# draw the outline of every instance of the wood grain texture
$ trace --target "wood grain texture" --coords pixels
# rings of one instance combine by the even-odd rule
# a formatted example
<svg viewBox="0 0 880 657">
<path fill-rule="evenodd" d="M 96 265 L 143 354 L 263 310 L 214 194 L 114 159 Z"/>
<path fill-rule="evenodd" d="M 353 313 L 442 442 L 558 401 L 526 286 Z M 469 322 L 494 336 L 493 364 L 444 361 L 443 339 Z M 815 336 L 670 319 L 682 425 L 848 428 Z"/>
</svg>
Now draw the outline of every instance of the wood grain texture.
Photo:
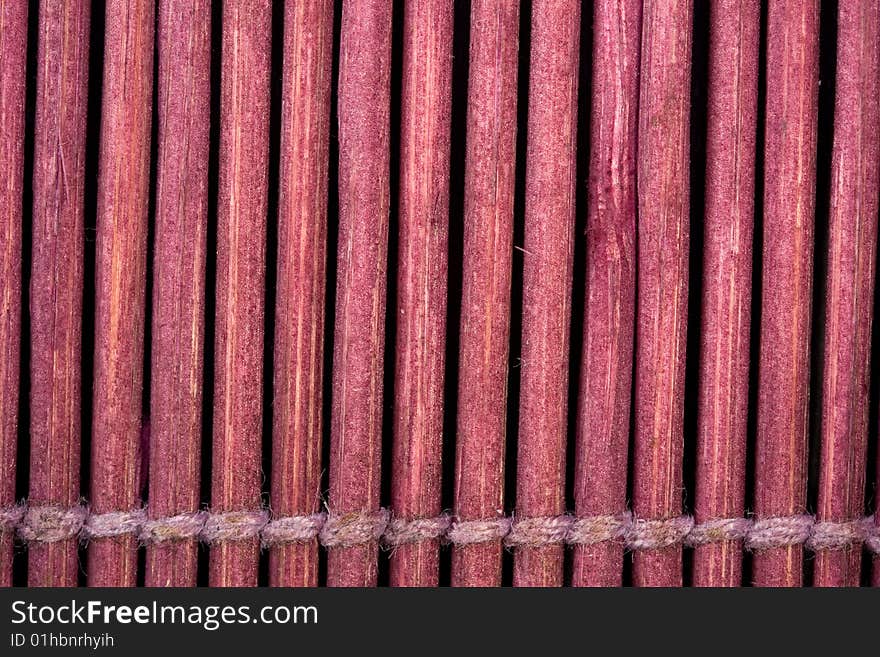
<svg viewBox="0 0 880 657">
<path fill-rule="evenodd" d="M 391 513 L 405 520 L 435 517 L 441 512 L 441 458 L 442 454 L 449 217 L 449 179 L 453 21 L 452 0 L 414 0 L 405 5 L 403 57 L 401 165 L 397 284 L 397 336 L 394 402 L 394 436 L 391 479 Z M 439 539 L 401 545 L 391 553 L 390 585 L 394 586 L 437 586 L 439 574 Z"/>
<path fill-rule="evenodd" d="M 223 6 L 218 209 L 218 243 L 214 361 L 215 366 L 211 505 L 213 512 L 255 510 L 261 506 L 263 369 L 268 172 L 270 77 L 272 13 L 270 0 L 225 0 Z M 211 545 L 209 579 L 211 586 L 257 586 L 259 546 L 257 537 Z"/>
<path fill-rule="evenodd" d="M 754 222 L 755 148 L 757 121 L 758 65 L 760 6 L 758 0 L 727 0 L 710 6 L 708 117 L 705 216 L 703 227 L 703 285 L 700 351 L 695 521 L 699 523 L 714 519 L 743 517 L 744 511 L 752 281 L 752 246 Z M 742 541 L 725 541 L 697 547 L 694 552 L 693 581 L 696 586 L 740 586 L 742 577 Z"/>
<path fill-rule="evenodd" d="M 0 87 L 0 196 L 0 508 L 15 504 L 19 397 L 20 350 L 22 305 L 22 275 L 21 268 L 24 155 L 25 83 L 28 4 L 14 0 L 0 0 Z M 0 586 L 12 586 L 13 533 L 3 531 L 0 535 Z"/>
<path fill-rule="evenodd" d="M 691 0 L 646 0 L 643 11 L 638 147 L 638 280 L 635 399 L 634 512 L 640 518 L 663 519 L 678 516 L 682 510 L 683 399 L 688 287 L 689 213 L 689 132 L 692 8 Z M 633 583 L 639 586 L 680 586 L 682 582 L 681 546 L 634 553 Z"/>
<path fill-rule="evenodd" d="M 90 3 L 67 0 L 49 0 L 40 3 L 37 51 L 37 91 L 34 152 L 32 253 L 30 287 L 31 360 L 30 365 L 30 471 L 29 502 L 36 505 L 74 506 L 80 498 L 82 305 L 83 301 L 84 206 Z M 28 546 L 28 582 L 30 586 L 76 586 L 79 569 L 76 539 Z"/>
<path fill-rule="evenodd" d="M 145 312 L 145 280 L 148 220 L 155 6 L 152 0 L 108 0 L 106 6 L 101 133 L 99 160 L 95 296 L 96 302 L 91 477 L 91 507 L 94 512 L 127 511 L 140 506 L 142 493 L 142 401 Z M 90 586 L 134 586 L 137 567 L 137 538 L 130 534 L 120 537 L 95 539 L 89 543 L 88 580 Z"/>
<path fill-rule="evenodd" d="M 576 428 L 577 436 L 575 471 L 575 509 L 577 516 L 618 515 L 626 510 L 627 469 L 631 401 L 636 279 L 636 166 L 639 53 L 641 29 L 641 2 L 637 0 L 601 0 L 594 4 L 594 28 L 592 62 L 593 80 L 591 104 L 586 267 L 586 296 L 584 316 L 584 336 Z M 619 586 L 622 580 L 624 547 L 621 543 L 609 542 L 573 548 L 572 586 Z"/>
<path fill-rule="evenodd" d="M 330 479 L 330 511 L 337 514 L 378 511 L 380 490 L 388 227 L 389 214 L 390 128 L 390 83 L 392 8 L 391 0 L 357 0 L 344 4 L 342 12 L 338 110 L 339 120 L 339 222 L 337 267 L 336 318 L 334 341 Z M 378 549 L 375 541 L 364 545 L 330 549 L 328 557 L 328 586 L 372 586 L 376 585 Z"/>
<path fill-rule="evenodd" d="M 813 269 L 818 83 L 819 3 L 815 0 L 774 0 L 769 4 L 767 42 L 767 95 L 765 143 L 762 297 L 755 487 L 755 513 L 758 518 L 800 514 L 806 511 L 807 449 L 810 333 Z M 799 586 L 802 582 L 803 548 L 798 545 L 755 553 L 753 564 L 753 583 L 760 586 Z"/>
<path fill-rule="evenodd" d="M 273 458 L 271 505 L 279 516 L 310 515 L 320 510 L 324 319 L 325 315 L 328 168 L 333 36 L 333 4 L 330 0 L 290 1 L 285 2 L 284 69 L 281 116 L 281 148 L 278 229 L 278 264 L 274 351 Z M 270 584 L 277 586 L 317 586 L 318 577 L 318 545 L 316 540 L 306 543 L 287 543 L 270 549 Z"/>
<path fill-rule="evenodd" d="M 532 4 L 529 85 L 528 149 L 526 159 L 523 297 L 516 506 L 521 517 L 555 516 L 565 512 L 565 459 L 567 427 L 571 297 L 574 242 L 578 80 L 580 36 L 580 0 L 537 0 Z M 515 586 L 562 586 L 564 546 L 560 545 L 516 548 L 513 581 Z"/>
<path fill-rule="evenodd" d="M 208 163 L 210 112 L 211 6 L 207 0 L 159 0 L 157 45 L 158 67 L 158 140 L 155 221 L 150 413 L 149 518 L 161 518 L 199 510 L 202 426 L 206 245 L 208 214 Z M 146 586 L 195 586 L 198 548 L 192 539 L 149 544 L 146 549 Z"/>
<path fill-rule="evenodd" d="M 509 364 L 510 302 L 517 107 L 517 74 L 519 31 L 519 1 L 475 0 L 471 6 L 471 24 L 466 141 L 463 255 L 455 480 L 455 515 L 462 520 L 497 518 L 504 514 L 504 455 L 506 436 L 507 381 Z M 499 586 L 501 581 L 501 541 L 453 547 L 452 582 L 454 586 Z"/>
<path fill-rule="evenodd" d="M 822 407 L 822 434 L 817 521 L 841 522 L 863 517 L 867 450 L 869 374 L 877 234 L 878 191 L 878 166 L 880 162 L 880 78 L 880 3 L 874 0 L 838 4 L 837 62 L 830 205 Z M 863 545 L 857 543 L 845 549 L 818 551 L 813 564 L 814 586 L 859 586 Z"/>
</svg>

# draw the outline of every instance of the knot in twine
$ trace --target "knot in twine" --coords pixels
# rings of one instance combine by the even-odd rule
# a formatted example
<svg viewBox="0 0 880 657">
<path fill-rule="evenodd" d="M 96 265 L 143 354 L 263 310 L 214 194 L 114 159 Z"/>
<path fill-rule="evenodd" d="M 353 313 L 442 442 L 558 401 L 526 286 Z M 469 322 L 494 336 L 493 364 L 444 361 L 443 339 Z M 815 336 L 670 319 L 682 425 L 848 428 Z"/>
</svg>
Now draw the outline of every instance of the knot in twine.
<svg viewBox="0 0 880 657">
<path fill-rule="evenodd" d="M 33 541 L 50 543 L 77 537 L 81 530 L 88 514 L 88 510 L 84 506 L 66 507 L 50 505 L 46 506 L 34 506 L 28 507 L 18 528 L 19 534 L 25 541 Z"/>
<path fill-rule="evenodd" d="M 205 526 L 208 514 L 202 510 L 188 513 L 183 513 L 168 517 L 153 519 L 147 519 L 143 522 L 139 537 L 142 542 L 149 542 L 160 543 L 168 541 L 197 539 Z"/>
<path fill-rule="evenodd" d="M 633 550 L 649 550 L 666 548 L 681 543 L 690 532 L 694 525 L 693 518 L 689 516 L 679 516 L 673 518 L 652 520 L 644 519 L 635 519 L 630 526 L 626 538 L 627 546 Z"/>
<path fill-rule="evenodd" d="M 560 544 L 564 543 L 574 519 L 567 515 L 555 516 L 537 517 L 513 521 L 509 532 L 504 541 L 507 547 L 539 547 L 554 544 Z"/>
<path fill-rule="evenodd" d="M 143 509 L 138 509 L 131 511 L 117 511 L 88 515 L 82 527 L 83 538 L 88 539 L 115 537 L 133 533 L 138 535 L 145 518 L 145 513 Z"/>
<path fill-rule="evenodd" d="M 336 515 L 331 513 L 327 518 L 319 534 L 321 543 L 327 548 L 343 548 L 366 544 L 380 540 L 388 524 L 389 514 L 387 510 L 381 509 L 374 512 L 359 511 Z"/>
<path fill-rule="evenodd" d="M 405 544 L 438 539 L 444 535 L 451 526 L 451 518 L 444 513 L 439 516 L 431 518 L 421 518 L 410 520 L 396 518 L 389 521 L 382 536 L 383 544 L 389 547 L 396 547 Z"/>
<path fill-rule="evenodd" d="M 576 519 L 571 524 L 567 538 L 567 543 L 575 545 L 592 545 L 608 541 L 625 540 L 627 533 L 632 522 L 632 515 L 627 512 L 617 516 L 611 515 L 601 515 Z"/>
<path fill-rule="evenodd" d="M 846 521 L 817 521 L 809 515 L 753 519 L 740 517 L 712 519 L 695 525 L 690 515 L 663 519 L 633 519 L 630 513 L 581 517 L 565 515 L 515 519 L 507 516 L 461 521 L 444 514 L 431 518 L 391 519 L 387 510 L 280 517 L 270 521 L 268 510 L 217 512 L 195 511 L 151 520 L 144 509 L 93 514 L 83 505 L 66 508 L 55 505 L 20 505 L 0 508 L 0 533 L 16 532 L 26 542 L 54 542 L 74 538 L 94 539 L 136 534 L 143 544 L 179 540 L 198 540 L 208 543 L 261 538 L 262 547 L 317 540 L 326 547 L 349 547 L 377 541 L 390 548 L 409 543 L 436 539 L 458 546 L 502 540 L 507 547 L 536 547 L 559 544 L 586 545 L 622 540 L 630 551 L 660 549 L 680 544 L 692 547 L 742 539 L 746 550 L 761 550 L 800 545 L 813 552 L 842 549 L 862 542 L 873 554 L 880 554 L 880 529 L 874 516 Z"/>
<path fill-rule="evenodd" d="M 318 513 L 310 515 L 281 517 L 271 520 L 262 530 L 262 547 L 270 547 L 286 543 L 307 542 L 314 540 L 318 535 L 326 520 L 326 514 Z"/>
<path fill-rule="evenodd" d="M 863 519 L 863 529 L 865 544 L 868 549 L 874 554 L 880 555 L 880 526 L 876 525 L 876 516 L 870 516 Z"/>
<path fill-rule="evenodd" d="M 261 510 L 259 511 L 234 511 L 209 514 L 200 535 L 201 539 L 208 543 L 213 543 L 221 541 L 235 541 L 251 539 L 258 537 L 262 529 L 267 525 L 269 518 L 268 512 Z"/>
<path fill-rule="evenodd" d="M 9 533 L 14 533 L 25 515 L 26 507 L 23 505 L 15 505 L 0 509 L 0 534 Z"/>
<path fill-rule="evenodd" d="M 844 549 L 854 544 L 859 543 L 865 539 L 864 523 L 863 519 L 843 522 L 815 522 L 812 526 L 810 535 L 806 542 L 806 547 L 812 551 Z"/>
<path fill-rule="evenodd" d="M 754 520 L 746 538 L 746 547 L 750 550 L 762 550 L 803 544 L 809 539 L 814 521 L 813 517 L 809 515 L 795 515 L 797 516 L 775 517 Z"/>
<path fill-rule="evenodd" d="M 507 517 L 499 517 L 486 519 L 461 521 L 462 520 L 454 520 L 446 534 L 446 541 L 456 545 L 465 545 L 489 542 L 502 539 L 511 531 L 511 519 Z"/>
<path fill-rule="evenodd" d="M 694 525 L 685 540 L 685 544 L 692 547 L 727 541 L 745 540 L 754 523 L 746 518 L 721 518 L 707 521 Z"/>
</svg>

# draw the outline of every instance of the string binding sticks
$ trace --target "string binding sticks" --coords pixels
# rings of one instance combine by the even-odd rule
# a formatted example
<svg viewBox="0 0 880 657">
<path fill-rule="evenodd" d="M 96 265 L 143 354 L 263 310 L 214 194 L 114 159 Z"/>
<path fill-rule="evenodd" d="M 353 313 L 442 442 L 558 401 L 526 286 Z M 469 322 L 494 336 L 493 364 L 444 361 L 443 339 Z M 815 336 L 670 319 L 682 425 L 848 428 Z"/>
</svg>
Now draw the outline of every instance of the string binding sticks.
<svg viewBox="0 0 880 657">
<path fill-rule="evenodd" d="M 406 544 L 439 539 L 443 544 L 466 545 L 501 540 L 510 549 L 556 545 L 593 545 L 615 540 L 631 551 L 652 550 L 675 546 L 693 547 L 729 541 L 742 541 L 744 549 L 756 551 L 801 545 L 811 551 L 843 549 L 863 542 L 872 554 L 880 555 L 880 528 L 871 516 L 838 522 L 817 522 L 814 516 L 807 514 L 756 519 L 746 517 L 713 519 L 696 525 L 692 516 L 684 515 L 666 519 L 634 518 L 631 513 L 578 517 L 569 514 L 527 518 L 500 516 L 496 518 L 462 521 L 448 514 L 412 520 L 394 518 L 385 508 L 375 512 L 321 513 L 299 516 L 272 517 L 268 509 L 215 513 L 207 510 L 149 520 L 146 509 L 92 514 L 87 506 L 28 506 L 23 504 L 0 509 L 0 534 L 15 534 L 25 543 L 48 543 L 77 537 L 83 541 L 134 534 L 142 544 L 187 540 L 209 543 L 259 538 L 263 548 L 317 539 L 326 548 L 344 548 L 376 542 L 390 550 Z"/>
</svg>

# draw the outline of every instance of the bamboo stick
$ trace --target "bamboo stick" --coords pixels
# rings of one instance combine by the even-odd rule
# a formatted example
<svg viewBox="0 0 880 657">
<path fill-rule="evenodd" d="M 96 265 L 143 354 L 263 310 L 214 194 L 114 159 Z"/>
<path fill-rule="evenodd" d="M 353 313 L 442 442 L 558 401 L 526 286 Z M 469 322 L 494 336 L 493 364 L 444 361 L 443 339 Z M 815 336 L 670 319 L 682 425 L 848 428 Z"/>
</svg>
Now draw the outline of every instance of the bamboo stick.
<svg viewBox="0 0 880 657">
<path fill-rule="evenodd" d="M 818 86 L 819 9 L 817 0 L 775 0 L 769 4 L 767 42 L 767 86 L 761 335 L 758 405 L 755 504 L 756 518 L 804 514 L 806 502 L 807 423 L 814 228 Z M 757 586 L 798 586 L 802 583 L 803 545 L 793 545 L 756 552 L 753 563 L 753 580 Z"/>
<path fill-rule="evenodd" d="M 742 517 L 744 513 L 752 270 L 752 244 L 754 221 L 754 177 L 757 101 L 760 6 L 757 0 L 712 3 L 710 10 L 710 42 L 708 126 L 703 263 L 703 285 L 698 428 L 697 484 L 695 522 Z M 742 577 L 742 542 L 730 540 L 695 547 L 692 579 L 697 586 L 740 586 Z"/>
<path fill-rule="evenodd" d="M 510 313 L 510 299 L 516 133 L 517 63 L 519 24 L 519 1 L 475 0 L 471 6 L 471 22 L 465 176 L 463 276 L 461 305 L 455 496 L 455 516 L 460 520 L 498 519 L 504 512 L 504 464 Z M 456 586 L 499 586 L 501 579 L 501 540 L 453 547 L 452 584 Z"/>
<path fill-rule="evenodd" d="M 97 211 L 95 351 L 91 464 L 91 508 L 94 513 L 130 511 L 141 503 L 141 444 L 146 252 L 148 211 L 153 58 L 154 3 L 150 0 L 107 0 Z M 96 539 L 89 543 L 88 578 L 89 586 L 134 586 L 137 566 L 137 537 L 132 534 Z"/>
<path fill-rule="evenodd" d="M 859 520 L 863 516 L 867 445 L 869 369 L 877 232 L 878 190 L 878 166 L 880 158 L 880 109 L 878 105 L 880 58 L 880 4 L 874 0 L 838 4 L 837 77 L 832 158 L 830 216 L 822 405 L 822 439 L 817 516 L 817 522 L 846 522 Z M 862 545 L 858 542 L 841 549 L 818 550 L 813 566 L 815 586 L 859 586 Z"/>
<path fill-rule="evenodd" d="M 692 7 L 690 0 L 647 0 L 644 4 L 642 42 L 638 148 L 638 288 L 636 357 L 634 514 L 641 519 L 671 519 L 682 512 L 682 477 L 684 368 L 687 315 L 689 227 L 689 129 Z M 641 551 L 634 555 L 633 581 L 638 586 L 680 586 L 682 582 L 681 545 Z"/>
<path fill-rule="evenodd" d="M 536 0 L 532 7 L 532 15 L 525 221 L 522 340 L 517 473 L 517 514 L 527 518 L 560 516 L 565 510 L 565 470 L 572 273 L 573 268 L 580 18 L 580 1 Z M 564 545 L 558 544 L 538 547 L 520 546 L 515 551 L 514 586 L 562 586 Z"/>
<path fill-rule="evenodd" d="M 213 512 L 255 511 L 261 507 L 262 374 L 268 174 L 269 120 L 272 15 L 270 0 L 227 0 L 223 2 L 220 157 L 219 167 L 218 240 L 215 336 L 215 364 L 211 503 Z M 210 553 L 209 581 L 212 586 L 257 586 L 259 539 L 252 537 L 215 542 Z"/>
<path fill-rule="evenodd" d="M 310 515 L 320 511 L 323 355 L 326 273 L 327 202 L 331 76 L 333 45 L 333 4 L 330 0 L 290 1 L 285 2 L 284 65 L 281 129 L 281 157 L 278 240 L 279 246 L 275 327 L 274 370 L 272 508 L 280 516 Z M 318 542 L 314 540 L 307 543 L 289 543 L 276 546 L 270 550 L 270 583 L 275 586 L 318 586 Z"/>
<path fill-rule="evenodd" d="M 395 516 L 404 520 L 437 517 L 441 510 L 441 459 L 442 451 L 447 282 L 453 4 L 450 0 L 416 0 L 406 4 L 404 19 L 401 168 L 400 199 L 396 369 L 394 403 L 394 431 L 391 508 Z M 391 554 L 391 585 L 396 586 L 437 586 L 439 574 L 439 540 L 433 539 L 399 545 Z"/>
<path fill-rule="evenodd" d="M 0 509 L 8 509 L 15 503 L 16 483 L 16 453 L 17 449 L 21 320 L 21 289 L 22 203 L 24 163 L 24 121 L 27 38 L 27 3 L 10 0 L 0 0 L 0 52 L 4 53 L 0 61 L 0 177 L 0 250 Z M 0 530 L 0 586 L 12 586 L 13 531 L 11 527 Z"/>
<path fill-rule="evenodd" d="M 339 208 L 338 265 L 333 370 L 333 397 L 331 424 L 330 507 L 332 514 L 373 513 L 379 509 L 384 344 L 385 326 L 390 155 L 389 148 L 390 74 L 392 3 L 388 0 L 357 0 L 343 5 L 339 81 Z M 328 586 L 375 586 L 377 574 L 377 542 L 330 549 L 328 559 Z"/>
<path fill-rule="evenodd" d="M 583 355 L 581 364 L 575 473 L 575 511 L 579 517 L 608 515 L 618 516 L 626 511 L 627 462 L 631 395 L 635 304 L 636 218 L 636 158 L 639 52 L 641 25 L 641 2 L 637 0 L 601 0 L 594 5 L 593 83 L 587 229 L 587 265 Z M 573 586 L 620 586 L 622 579 L 623 543 L 611 541 L 573 548 Z"/>
<path fill-rule="evenodd" d="M 159 0 L 158 35 L 158 119 L 159 123 L 154 260 L 151 374 L 149 517 L 153 519 L 198 512 L 200 486 L 203 361 L 205 313 L 205 273 L 208 196 L 208 154 L 210 102 L 211 10 L 209 1 Z M 147 544 L 145 585 L 150 586 L 195 586 L 197 550 L 195 538 Z"/>
<path fill-rule="evenodd" d="M 31 341 L 30 387 L 31 421 L 29 502 L 33 505 L 70 507 L 78 503 L 80 495 L 80 443 L 82 316 L 83 285 L 85 156 L 89 47 L 90 3 L 65 0 L 48 0 L 40 4 L 37 62 L 37 93 L 34 148 L 32 256 L 30 290 Z M 28 551 L 28 581 L 30 586 L 76 586 L 78 573 L 77 540 L 73 538 L 52 543 L 32 543 Z"/>
</svg>

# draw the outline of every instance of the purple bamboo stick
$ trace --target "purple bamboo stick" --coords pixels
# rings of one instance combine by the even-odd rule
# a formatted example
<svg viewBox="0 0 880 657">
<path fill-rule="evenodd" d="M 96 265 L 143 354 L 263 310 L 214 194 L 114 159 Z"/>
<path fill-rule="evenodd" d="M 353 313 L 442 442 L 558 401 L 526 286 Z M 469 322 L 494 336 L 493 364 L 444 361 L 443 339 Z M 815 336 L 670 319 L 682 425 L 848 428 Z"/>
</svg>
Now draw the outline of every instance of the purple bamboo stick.
<svg viewBox="0 0 880 657">
<path fill-rule="evenodd" d="M 645 0 L 643 17 L 638 146 L 638 310 L 636 366 L 634 512 L 638 518 L 670 519 L 682 514 L 682 435 L 689 240 L 689 128 L 692 9 L 691 0 Z M 681 546 L 674 546 L 635 552 L 633 582 L 640 586 L 680 586 L 682 582 Z"/>
<path fill-rule="evenodd" d="M 101 134 L 99 163 L 96 264 L 96 319 L 91 468 L 91 506 L 94 513 L 129 511 L 141 504 L 141 453 L 144 316 L 149 182 L 153 57 L 154 3 L 150 0 L 107 0 Z M 137 566 L 137 538 L 132 533 L 116 537 L 98 538 L 89 543 L 88 576 L 89 586 L 134 586 Z"/>
<path fill-rule="evenodd" d="M 709 91 L 703 269 L 703 285 L 698 426 L 698 447 L 695 518 L 698 524 L 709 520 L 742 517 L 744 513 L 752 270 L 752 243 L 754 220 L 754 176 L 757 100 L 760 6 L 758 0 L 735 0 L 710 4 Z M 724 541 L 695 548 L 692 580 L 696 586 L 740 586 L 742 575 L 742 541 Z"/>
<path fill-rule="evenodd" d="M 817 522 L 856 522 L 863 516 L 867 442 L 869 370 L 877 231 L 878 191 L 878 165 L 880 161 L 880 107 L 878 103 L 880 64 L 880 3 L 874 0 L 838 4 L 837 62 L 834 137 L 832 156 L 830 217 L 822 406 L 822 439 Z M 817 551 L 814 563 L 814 586 L 859 586 L 862 545 L 858 542 L 843 548 Z"/>
<path fill-rule="evenodd" d="M 271 2 L 267 0 L 227 0 L 223 2 L 220 159 L 219 164 L 217 276 L 215 336 L 215 364 L 211 503 L 213 512 L 253 512 L 261 507 L 262 369 L 264 338 L 264 308 L 268 169 L 271 36 Z M 255 535 L 214 542 L 211 549 L 209 573 L 210 586 L 256 587 L 260 545 Z"/>
<path fill-rule="evenodd" d="M 440 512 L 447 279 L 452 48 L 453 32 L 453 3 L 449 0 L 414 0 L 406 4 L 404 20 L 401 165 L 399 239 L 397 338 L 392 487 L 392 513 L 404 520 L 436 517 Z M 439 574 L 439 539 L 402 544 L 391 553 L 391 586 L 437 586 Z"/>
<path fill-rule="evenodd" d="M 339 205 L 338 272 L 333 369 L 333 398 L 331 424 L 330 511 L 340 517 L 352 513 L 373 513 L 379 510 L 383 370 L 385 326 L 390 154 L 389 145 L 392 3 L 388 0 L 357 0 L 343 5 L 339 81 Z M 328 559 L 328 586 L 375 586 L 377 574 L 377 542 L 330 548 Z"/>
<path fill-rule="evenodd" d="M 619 516 L 626 511 L 627 461 L 630 418 L 635 300 L 636 222 L 636 158 L 639 52 L 641 25 L 641 2 L 637 0 L 601 0 L 594 5 L 593 83 L 587 229 L 587 270 L 584 341 L 580 380 L 575 477 L 575 509 L 577 516 Z M 609 541 L 573 548 L 573 586 L 620 586 L 622 578 L 623 543 Z"/>
<path fill-rule="evenodd" d="M 210 99 L 210 72 L 211 10 L 209 1 L 159 0 L 158 39 L 159 76 L 158 85 L 158 111 L 159 131 L 155 227 L 151 381 L 149 518 L 159 518 L 197 512 L 199 501 L 205 297 L 205 273 L 208 194 L 207 183 Z M 197 549 L 194 538 L 150 543 L 146 549 L 146 586 L 195 586 Z"/>
<path fill-rule="evenodd" d="M 21 320 L 21 293 L 22 201 L 24 162 L 24 118 L 28 3 L 12 0 L 0 0 L 0 146 L 0 230 L 0 509 L 7 509 L 15 503 L 17 434 L 18 430 L 19 371 Z M 0 530 L 0 586 L 12 586 L 13 531 L 10 527 Z"/>
<path fill-rule="evenodd" d="M 517 475 L 517 514 L 527 518 L 560 516 L 565 510 L 565 470 L 572 273 L 573 264 L 580 13 L 580 0 L 535 0 L 532 15 L 525 223 L 521 373 Z M 537 547 L 521 546 L 515 552 L 514 586 L 562 586 L 564 550 L 562 544 Z"/>
<path fill-rule="evenodd" d="M 333 13 L 331 0 L 289 1 L 285 3 L 284 68 L 281 128 L 281 157 L 278 241 L 279 245 L 274 353 L 272 509 L 280 516 L 310 515 L 320 511 L 323 355 L 326 271 L 327 202 Z M 318 586 L 318 545 L 317 540 L 277 545 L 270 552 L 270 583 L 274 586 Z"/>
<path fill-rule="evenodd" d="M 30 401 L 31 405 L 30 482 L 29 501 L 32 505 L 69 507 L 77 504 L 80 496 L 80 422 L 84 225 L 85 151 L 89 48 L 89 3 L 66 0 L 48 0 L 40 4 L 37 64 L 37 92 L 34 153 L 32 258 L 30 290 L 31 344 Z M 73 538 L 50 543 L 32 543 L 29 547 L 28 581 L 30 586 L 76 586 L 78 573 L 77 540 Z"/>
<path fill-rule="evenodd" d="M 519 1 L 475 0 L 471 6 L 471 21 L 465 176 L 463 273 L 461 309 L 455 495 L 455 516 L 460 520 L 499 519 L 504 513 L 504 464 L 510 313 L 510 298 L 515 164 Z M 496 540 L 453 547 L 452 582 L 454 586 L 499 586 L 501 581 L 501 540 Z"/>
<path fill-rule="evenodd" d="M 767 85 L 761 338 L 758 404 L 755 513 L 758 518 L 804 514 L 806 499 L 807 426 L 815 196 L 818 72 L 819 13 L 817 0 L 775 0 L 769 5 L 767 43 Z M 753 580 L 757 586 L 799 586 L 802 581 L 803 545 L 794 545 L 757 552 L 753 562 Z"/>
</svg>

